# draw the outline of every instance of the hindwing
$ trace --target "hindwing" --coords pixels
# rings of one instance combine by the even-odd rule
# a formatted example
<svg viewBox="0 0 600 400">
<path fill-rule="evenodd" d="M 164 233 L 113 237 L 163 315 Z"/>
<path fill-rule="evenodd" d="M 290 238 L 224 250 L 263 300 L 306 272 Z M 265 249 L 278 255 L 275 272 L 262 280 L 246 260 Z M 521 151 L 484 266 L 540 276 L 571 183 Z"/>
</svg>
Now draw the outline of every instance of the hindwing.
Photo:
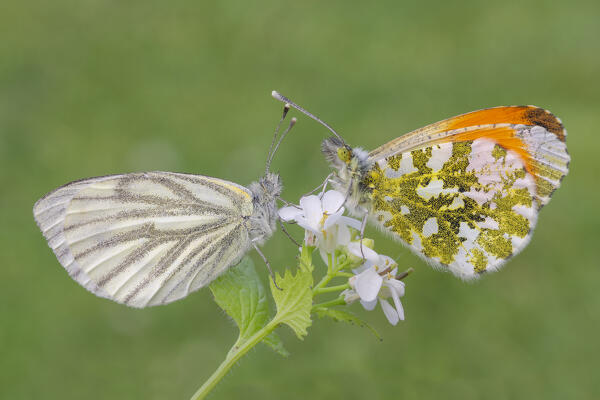
<svg viewBox="0 0 600 400">
<path fill-rule="evenodd" d="M 533 106 L 519 107 L 500 107 L 467 114 L 434 124 L 401 137 L 369 153 L 370 169 L 365 175 L 362 184 L 369 194 L 370 218 L 413 250 L 435 265 L 446 267 L 456 275 L 470 280 L 483 272 L 497 270 L 508 258 L 522 250 L 530 239 L 540 208 L 548 202 L 552 193 L 568 171 L 569 156 L 565 144 L 565 132 L 559 120 L 548 112 Z"/>
</svg>

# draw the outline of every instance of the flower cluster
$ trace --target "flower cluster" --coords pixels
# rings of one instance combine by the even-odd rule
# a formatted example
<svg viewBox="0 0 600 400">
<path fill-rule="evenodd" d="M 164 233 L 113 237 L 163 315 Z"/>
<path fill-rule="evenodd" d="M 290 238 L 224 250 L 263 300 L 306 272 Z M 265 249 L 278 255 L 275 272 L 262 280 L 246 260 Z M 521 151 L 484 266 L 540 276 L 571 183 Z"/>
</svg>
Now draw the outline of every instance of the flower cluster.
<svg viewBox="0 0 600 400">
<path fill-rule="evenodd" d="M 360 230 L 360 221 L 344 216 L 344 196 L 339 192 L 331 190 L 324 193 L 321 198 L 315 195 L 305 196 L 300 199 L 300 205 L 284 207 L 279 210 L 279 216 L 284 221 L 294 221 L 306 231 L 305 241 L 310 245 L 316 245 L 322 254 L 333 253 L 338 246 L 344 246 L 350 243 L 351 237 L 349 226 Z"/>
<path fill-rule="evenodd" d="M 372 248 L 372 240 L 356 237 L 361 225 L 360 221 L 343 215 L 345 196 L 341 193 L 331 189 L 320 196 L 311 195 L 300 198 L 299 206 L 294 205 L 281 208 L 278 213 L 282 221 L 295 222 L 305 230 L 305 244 L 317 247 L 323 259 L 328 265 L 328 274 L 329 278 L 344 277 L 348 279 L 346 289 L 340 294 L 347 305 L 359 299 L 363 307 L 368 310 L 373 310 L 378 302 L 389 322 L 393 325 L 404 319 L 404 312 L 400 299 L 405 294 L 405 283 L 396 278 L 398 267 L 392 258 L 376 253 Z M 393 305 L 387 300 L 391 298 Z"/>
</svg>

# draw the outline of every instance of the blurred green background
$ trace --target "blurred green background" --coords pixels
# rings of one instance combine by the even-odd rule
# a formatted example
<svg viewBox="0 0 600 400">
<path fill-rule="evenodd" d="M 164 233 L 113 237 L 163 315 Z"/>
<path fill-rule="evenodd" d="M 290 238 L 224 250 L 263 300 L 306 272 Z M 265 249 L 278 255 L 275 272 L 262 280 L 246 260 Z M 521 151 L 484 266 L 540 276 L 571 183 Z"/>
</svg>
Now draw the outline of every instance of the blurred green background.
<svg viewBox="0 0 600 400">
<path fill-rule="evenodd" d="M 471 285 L 432 270 L 390 239 L 370 229 L 380 251 L 398 258 L 402 267 L 415 267 L 404 299 L 407 321 L 391 328 L 380 311 L 366 313 L 356 304 L 352 309 L 377 326 L 385 341 L 379 342 L 365 329 L 317 320 L 302 343 L 286 329 L 279 329 L 292 355 L 284 360 L 262 345 L 245 358 L 213 393 L 213 399 L 334 399 L 338 398 L 451 399 L 592 399 L 600 397 L 600 310 L 598 245 L 599 211 L 600 3 L 596 1 L 441 1 L 356 3 L 345 2 L 139 1 L 7 1 L 0 6 L 0 320 L 0 399 L 186 399 L 212 373 L 237 335 L 232 323 L 215 305 L 206 289 L 172 305 L 139 311 L 94 297 L 68 278 L 35 225 L 31 210 L 34 201 L 50 190 L 73 179 L 122 172 L 165 170 L 205 174 L 247 184 L 262 173 L 270 137 L 282 107 L 269 94 L 275 88 L 330 122 L 351 144 L 371 149 L 407 131 L 456 114 L 495 105 L 534 104 L 550 109 L 562 118 L 569 132 L 568 143 L 572 161 L 570 174 L 542 215 L 531 245 L 500 272 Z M 295 201 L 329 172 L 318 148 L 327 131 L 296 112 L 299 122 L 272 164 L 283 175 L 286 200 Z M 263 249 L 277 269 L 293 265 L 295 251 L 280 232 Z"/>
</svg>

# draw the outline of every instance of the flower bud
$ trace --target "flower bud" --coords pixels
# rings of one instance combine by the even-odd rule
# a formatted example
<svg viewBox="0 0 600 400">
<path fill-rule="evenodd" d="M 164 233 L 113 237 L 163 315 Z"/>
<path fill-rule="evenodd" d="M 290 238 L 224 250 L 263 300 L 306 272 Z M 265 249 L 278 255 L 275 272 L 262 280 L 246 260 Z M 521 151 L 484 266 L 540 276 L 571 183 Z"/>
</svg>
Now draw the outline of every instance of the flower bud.
<svg viewBox="0 0 600 400">
<path fill-rule="evenodd" d="M 364 260 L 363 258 L 358 256 L 351 252 L 349 250 L 346 246 L 342 250 L 343 254 L 347 256 L 348 261 L 352 263 L 357 265 L 362 263 Z M 364 238 L 362 242 L 363 243 L 363 247 L 366 248 L 373 249 L 374 247 L 374 240 L 369 238 Z M 360 240 L 359 240 L 351 242 L 352 243 L 358 243 L 360 246 Z"/>
<path fill-rule="evenodd" d="M 304 241 L 307 246 L 315 247 L 317 244 L 317 238 L 315 234 L 308 230 L 305 230 L 305 236 Z"/>
<path fill-rule="evenodd" d="M 371 249 L 374 249 L 374 244 L 375 246 L 374 240 L 370 238 L 363 238 L 362 243 L 364 244 L 362 245 Z"/>
<path fill-rule="evenodd" d="M 352 289 L 346 289 L 341 294 L 344 298 L 344 302 L 345 300 L 346 304 L 350 304 L 360 299 L 360 298 L 356 291 Z"/>
</svg>

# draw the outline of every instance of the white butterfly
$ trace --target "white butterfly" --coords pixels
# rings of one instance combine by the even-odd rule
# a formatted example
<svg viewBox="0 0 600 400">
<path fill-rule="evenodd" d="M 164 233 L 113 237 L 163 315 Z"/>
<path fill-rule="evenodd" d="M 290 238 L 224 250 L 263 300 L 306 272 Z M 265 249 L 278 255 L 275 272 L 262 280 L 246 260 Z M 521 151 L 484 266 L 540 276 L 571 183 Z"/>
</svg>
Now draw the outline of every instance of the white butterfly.
<svg viewBox="0 0 600 400">
<path fill-rule="evenodd" d="M 60 262 L 74 280 L 96 295 L 130 306 L 141 308 L 173 302 L 208 284 L 231 266 L 236 264 L 252 246 L 266 260 L 258 248 L 275 232 L 277 219 L 276 202 L 281 193 L 282 185 L 279 175 L 268 171 L 270 162 L 284 136 L 296 122 L 293 118 L 289 127 L 281 136 L 277 146 L 273 147 L 279 129 L 278 125 L 269 153 L 265 175 L 246 187 L 225 180 L 199 175 L 165 172 L 146 172 L 90 178 L 69 183 L 51 192 L 35 203 L 33 211 L 36 222 Z M 285 107 L 280 125 L 288 111 Z"/>
</svg>

